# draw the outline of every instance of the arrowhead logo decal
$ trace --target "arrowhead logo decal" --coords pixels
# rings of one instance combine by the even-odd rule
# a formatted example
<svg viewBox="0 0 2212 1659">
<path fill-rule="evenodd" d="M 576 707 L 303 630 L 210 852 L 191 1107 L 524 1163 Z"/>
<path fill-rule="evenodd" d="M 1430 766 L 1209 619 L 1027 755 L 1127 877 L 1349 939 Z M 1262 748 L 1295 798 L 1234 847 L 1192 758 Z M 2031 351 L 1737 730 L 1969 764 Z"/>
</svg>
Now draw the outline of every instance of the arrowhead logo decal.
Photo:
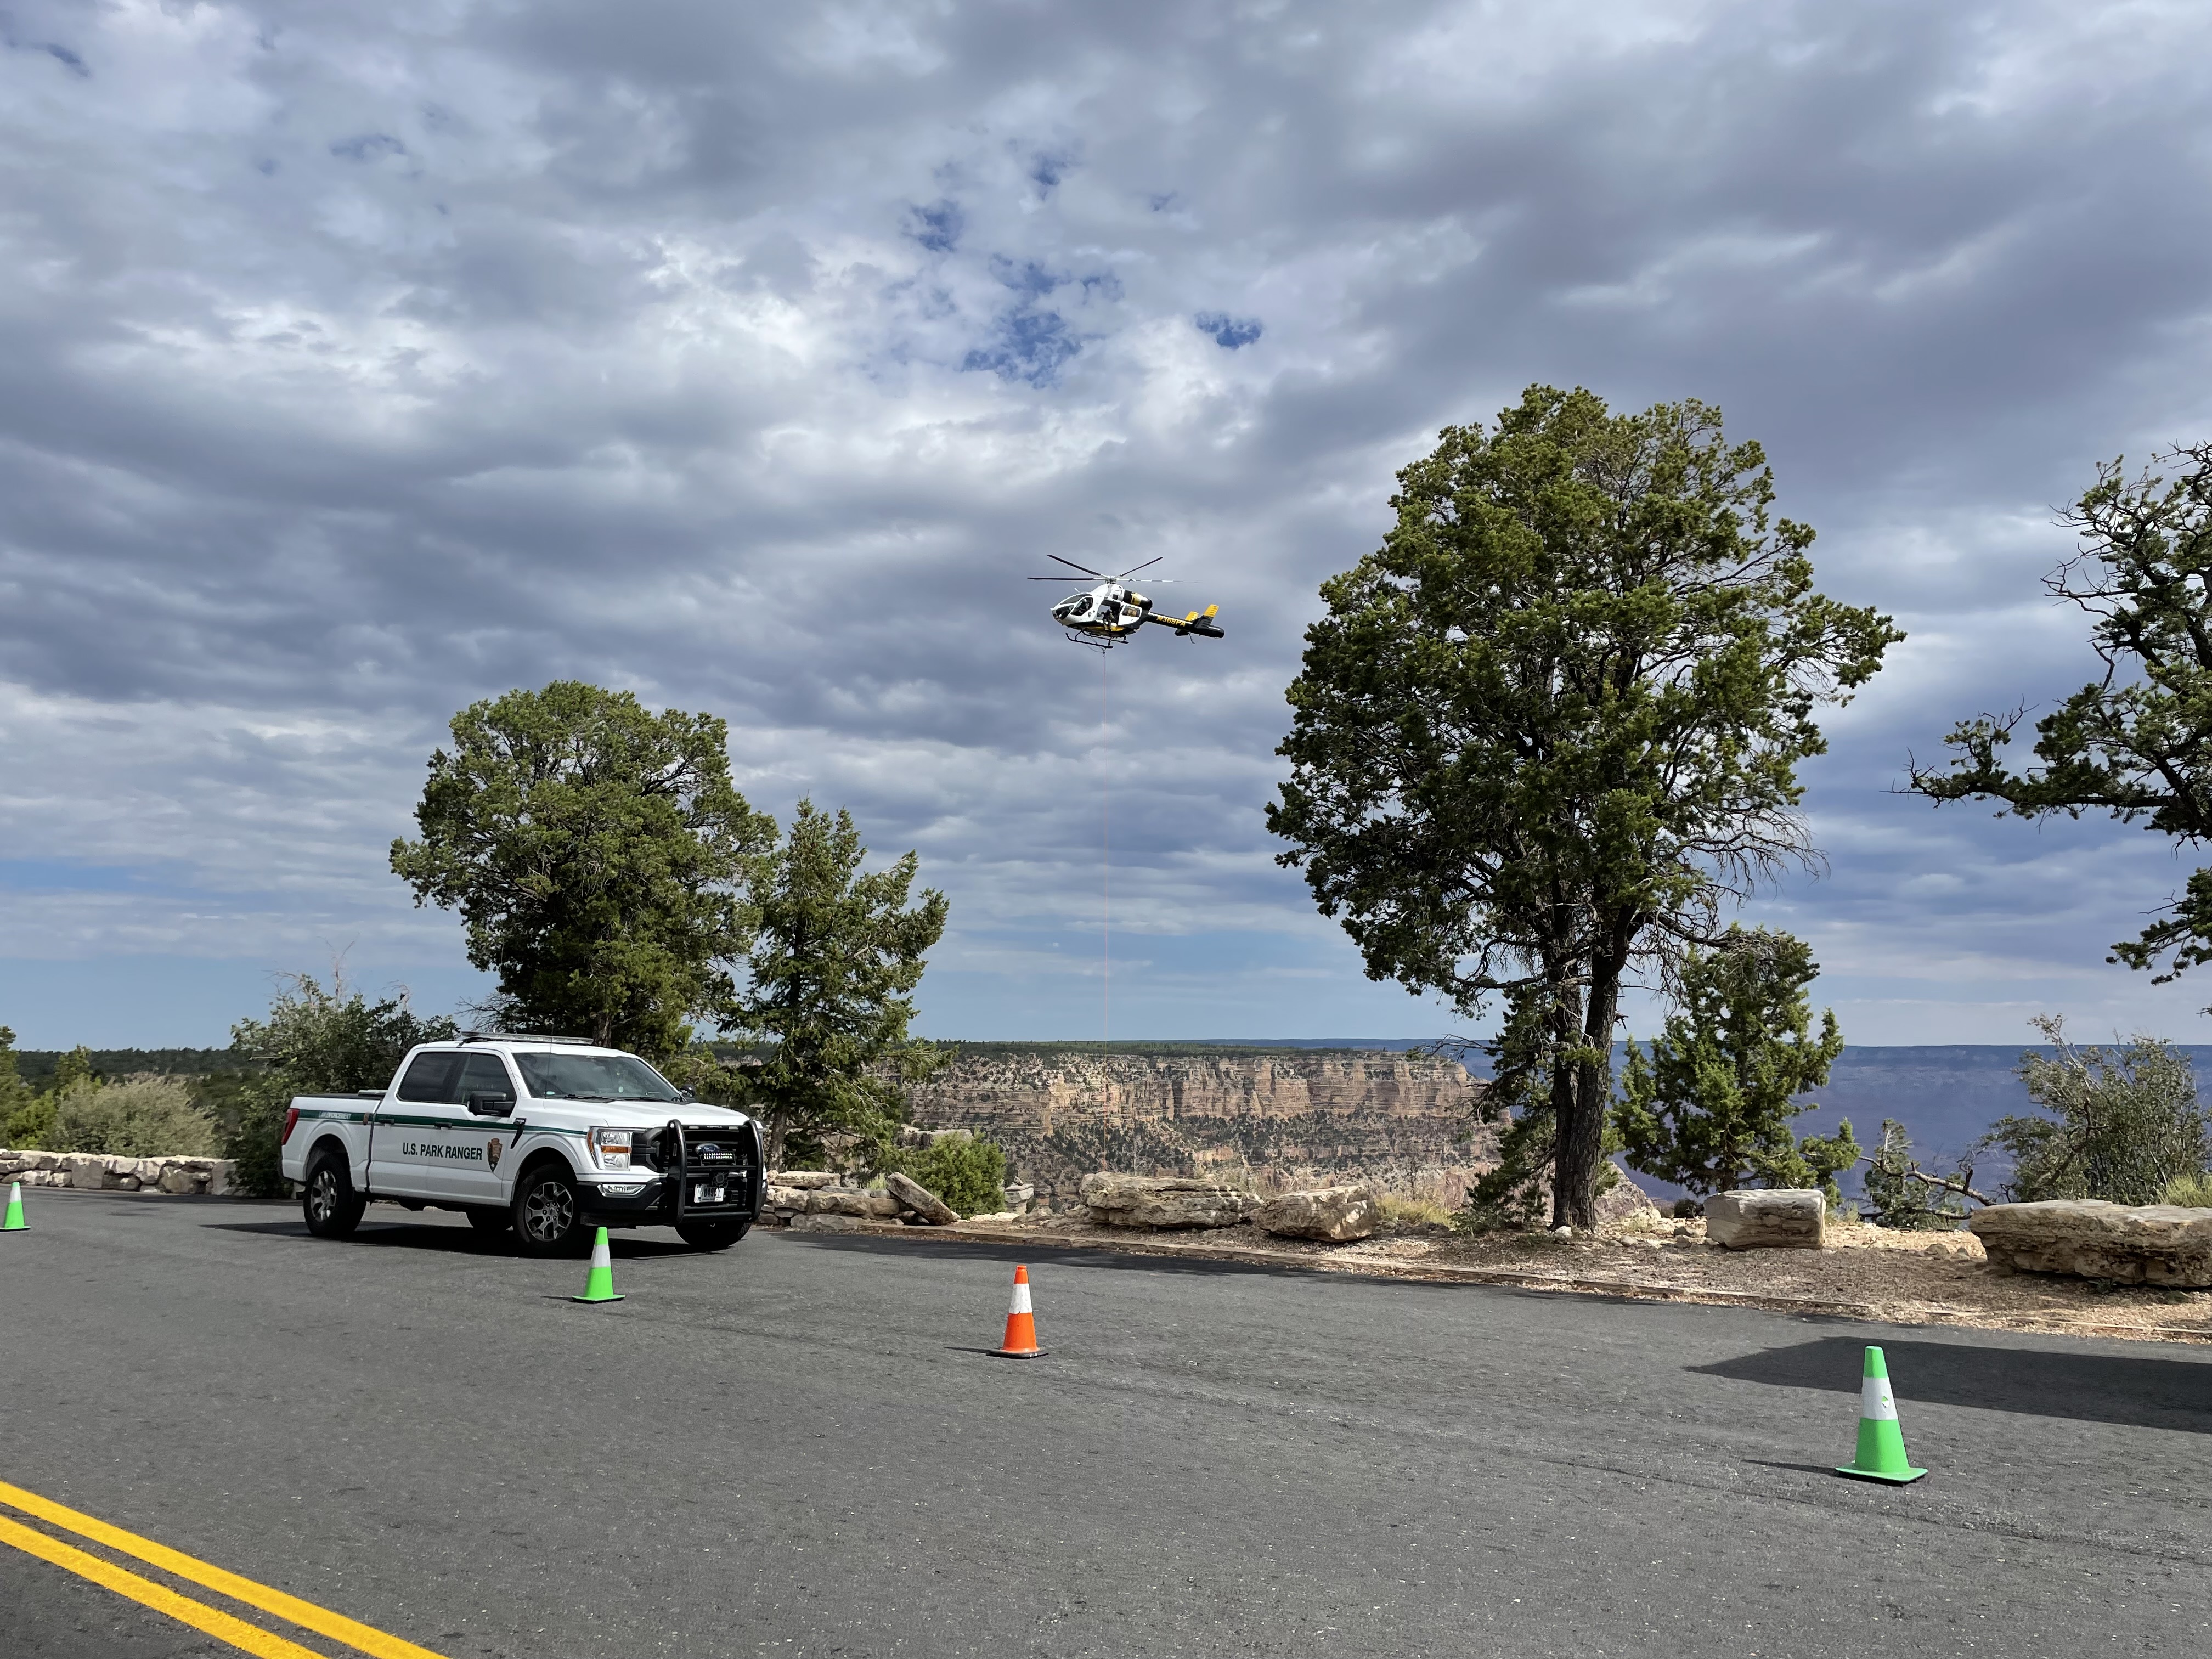
<svg viewBox="0 0 2212 1659">
<path fill-rule="evenodd" d="M 487 1158 L 489 1168 L 495 1170 L 500 1162 L 503 1148 L 502 1140 L 497 1137 L 493 1137 L 487 1143 Z"/>
</svg>

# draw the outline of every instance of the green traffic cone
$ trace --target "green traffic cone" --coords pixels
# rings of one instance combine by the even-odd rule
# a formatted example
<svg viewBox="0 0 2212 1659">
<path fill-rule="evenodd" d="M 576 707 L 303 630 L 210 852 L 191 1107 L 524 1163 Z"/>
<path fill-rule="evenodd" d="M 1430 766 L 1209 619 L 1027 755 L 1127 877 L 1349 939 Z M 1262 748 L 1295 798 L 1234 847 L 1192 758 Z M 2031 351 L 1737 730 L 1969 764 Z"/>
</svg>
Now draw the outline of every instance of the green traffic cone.
<svg viewBox="0 0 2212 1659">
<path fill-rule="evenodd" d="M 1840 1467 L 1837 1472 L 1848 1476 L 1899 1485 L 1908 1484 L 1925 1475 L 1929 1471 L 1910 1466 L 1887 1376 L 1884 1352 L 1880 1346 L 1869 1346 L 1865 1349 L 1862 1407 L 1855 1458 L 1850 1465 Z"/>
<path fill-rule="evenodd" d="M 605 1225 L 598 1228 L 592 1255 L 586 1292 L 571 1299 L 581 1303 L 605 1303 L 624 1299 L 613 1291 L 608 1232 Z"/>
<path fill-rule="evenodd" d="M 11 1183 L 4 1221 L 0 1221 L 0 1231 L 27 1231 L 27 1224 L 24 1219 L 20 1181 Z"/>
</svg>

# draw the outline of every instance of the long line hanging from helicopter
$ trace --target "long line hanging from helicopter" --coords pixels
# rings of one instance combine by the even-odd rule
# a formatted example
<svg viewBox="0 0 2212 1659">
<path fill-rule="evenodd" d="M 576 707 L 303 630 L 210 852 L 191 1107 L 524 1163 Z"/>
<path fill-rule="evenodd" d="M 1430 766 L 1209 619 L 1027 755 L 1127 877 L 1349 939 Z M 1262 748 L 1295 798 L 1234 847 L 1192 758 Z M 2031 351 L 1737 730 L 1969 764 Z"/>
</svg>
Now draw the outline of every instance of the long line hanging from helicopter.
<svg viewBox="0 0 2212 1659">
<path fill-rule="evenodd" d="M 1178 617 L 1154 614 L 1154 601 L 1128 586 L 1127 579 L 1162 562 L 1164 555 L 1110 576 L 1053 554 L 1045 556 L 1097 580 L 1097 586 L 1065 599 L 1052 607 L 1051 615 L 1071 641 L 1109 652 L 1117 642 L 1134 637 L 1147 623 L 1172 629 L 1177 636 L 1226 637 L 1218 621 L 1218 604 Z M 1102 769 L 1102 956 L 1103 969 L 1102 999 L 1102 1039 L 1110 1040 L 1110 790 Z M 1102 738 L 1110 735 L 1108 690 L 1102 672 Z M 1029 576 L 1029 580 L 1066 583 L 1065 575 Z"/>
</svg>

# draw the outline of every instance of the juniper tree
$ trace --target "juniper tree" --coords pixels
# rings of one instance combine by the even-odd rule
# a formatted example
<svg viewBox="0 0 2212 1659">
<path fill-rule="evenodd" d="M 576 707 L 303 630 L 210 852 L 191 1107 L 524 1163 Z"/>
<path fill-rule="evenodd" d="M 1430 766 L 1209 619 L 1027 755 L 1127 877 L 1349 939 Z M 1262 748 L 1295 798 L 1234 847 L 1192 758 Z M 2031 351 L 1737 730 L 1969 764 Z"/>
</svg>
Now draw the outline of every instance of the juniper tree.
<svg viewBox="0 0 2212 1659">
<path fill-rule="evenodd" d="M 1610 1054 L 1623 986 L 1634 975 L 1662 979 L 1688 946 L 1714 941 L 1723 905 L 1812 851 L 1799 814 L 1798 764 L 1826 749 L 1814 712 L 1867 681 L 1899 633 L 1873 611 L 1841 605 L 1814 591 L 1809 526 L 1772 516 L 1773 478 L 1758 444 L 1728 442 L 1717 411 L 1692 401 L 1616 416 L 1592 392 L 1533 386 L 1494 425 L 1447 428 L 1435 452 L 1400 473 L 1394 526 L 1378 550 L 1322 586 L 1328 613 L 1308 630 L 1302 672 L 1288 690 L 1294 726 L 1279 750 L 1292 765 L 1268 819 L 1325 915 L 1339 918 L 1373 977 L 1442 996 L 1468 1017 L 1502 1000 L 1504 1036 L 1493 1046 L 1530 1159 L 1525 1186 L 1549 1182 L 1553 1221 L 1591 1225 L 1609 1112 Z"/>
<path fill-rule="evenodd" d="M 2046 590 L 2086 613 L 2103 672 L 2037 723 L 2033 763 L 2015 771 L 2006 761 L 2025 709 L 1960 722 L 1944 740 L 1954 753 L 1942 767 L 1911 763 L 1911 788 L 1940 803 L 1970 798 L 2002 802 L 2002 814 L 2034 819 L 2101 811 L 2191 848 L 2212 840 L 2212 441 L 2155 454 L 2154 464 L 2179 464 L 2172 478 L 2148 470 L 2130 477 L 2121 458 L 2099 467 L 2096 481 L 2058 521 L 2076 533 L 2081 550 L 2045 579 Z M 2198 869 L 2136 939 L 2114 944 L 2112 957 L 2165 981 L 2212 957 L 2212 868 Z"/>
<path fill-rule="evenodd" d="M 390 864 L 424 902 L 460 911 L 471 963 L 498 976 L 497 1013 L 524 1030 L 581 1036 L 661 1059 L 683 1052 L 693 1019 L 726 1004 L 735 989 L 730 963 L 743 956 L 749 939 L 748 883 L 775 834 L 774 821 L 751 809 L 730 781 L 726 722 L 715 716 L 647 710 L 634 696 L 570 681 L 473 704 L 452 720 L 453 749 L 435 751 L 416 817 L 422 838 L 392 842 Z"/>
</svg>

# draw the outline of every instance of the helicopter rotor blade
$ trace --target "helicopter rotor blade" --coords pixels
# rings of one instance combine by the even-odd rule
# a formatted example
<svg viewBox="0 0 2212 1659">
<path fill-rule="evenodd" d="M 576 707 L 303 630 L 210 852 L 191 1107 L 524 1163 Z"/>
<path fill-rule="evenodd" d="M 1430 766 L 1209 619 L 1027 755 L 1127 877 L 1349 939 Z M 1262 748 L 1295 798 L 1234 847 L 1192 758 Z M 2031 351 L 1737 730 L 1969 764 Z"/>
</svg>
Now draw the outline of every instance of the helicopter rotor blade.
<svg viewBox="0 0 2212 1659">
<path fill-rule="evenodd" d="M 1076 570 L 1102 580 L 1106 580 L 1103 574 L 1096 571 L 1056 555 L 1047 554 L 1047 557 Z"/>
<path fill-rule="evenodd" d="M 1163 561 L 1165 556 L 1159 556 L 1151 560 L 1118 574 L 1109 580 L 1118 581 L 1123 580 L 1130 576 Z"/>
</svg>

